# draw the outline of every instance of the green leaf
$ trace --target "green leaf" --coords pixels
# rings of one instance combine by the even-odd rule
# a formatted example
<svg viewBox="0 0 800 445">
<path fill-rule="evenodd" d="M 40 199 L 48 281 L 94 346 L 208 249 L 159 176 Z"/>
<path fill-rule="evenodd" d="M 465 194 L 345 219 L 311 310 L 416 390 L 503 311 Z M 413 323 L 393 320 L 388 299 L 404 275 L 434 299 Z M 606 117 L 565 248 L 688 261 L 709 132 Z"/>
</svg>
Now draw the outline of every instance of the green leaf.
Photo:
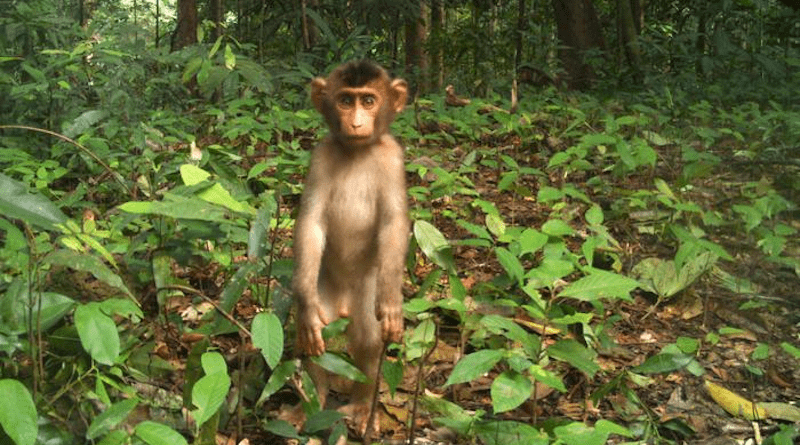
<svg viewBox="0 0 800 445">
<path fill-rule="evenodd" d="M 498 376 L 493 382 L 490 389 L 490 393 L 495 414 L 511 410 L 519 406 L 527 400 L 532 395 L 533 386 L 530 380 L 523 375 L 513 371 L 505 371 Z"/>
<path fill-rule="evenodd" d="M 564 221 L 560 219 L 552 219 L 545 222 L 542 227 L 541 230 L 544 234 L 555 237 L 559 237 L 568 236 L 574 233 L 574 230 Z"/>
<path fill-rule="evenodd" d="M 418 220 L 414 224 L 414 236 L 423 252 L 428 258 L 441 268 L 451 272 L 455 272 L 455 265 L 450 244 L 438 229 L 426 221 Z"/>
<path fill-rule="evenodd" d="M 533 253 L 545 246 L 548 240 L 548 236 L 542 233 L 537 230 L 528 228 L 522 231 L 518 240 L 520 247 L 519 257 L 527 253 Z"/>
<path fill-rule="evenodd" d="M 222 354 L 215 352 L 207 352 L 202 354 L 201 359 L 201 366 L 203 370 L 204 374 L 209 375 L 217 373 L 222 373 L 227 374 L 227 365 Z"/>
<path fill-rule="evenodd" d="M 646 374 L 661 373 L 666 373 L 678 370 L 684 368 L 693 360 L 692 356 L 680 353 L 665 353 L 663 352 L 646 359 L 644 363 L 632 368 L 633 372 Z"/>
<path fill-rule="evenodd" d="M 66 223 L 67 217 L 53 203 L 43 196 L 37 193 L 30 193 L 26 185 L 0 173 L 0 214 L 6 217 L 20 220 L 47 230 L 53 230 L 55 225 Z"/>
<path fill-rule="evenodd" d="M 639 286 L 639 282 L 633 279 L 611 272 L 594 269 L 590 274 L 570 284 L 559 293 L 560 296 L 574 298 L 585 301 L 594 301 L 600 298 L 621 299 L 628 301 L 632 301 L 630 294 L 632 290 Z"/>
<path fill-rule="evenodd" d="M 797 359 L 800 359 L 800 348 L 797 347 L 787 342 L 782 342 L 780 345 L 782 349 L 792 356 Z"/>
<path fill-rule="evenodd" d="M 124 283 L 121 277 L 112 270 L 96 257 L 91 255 L 64 249 L 60 249 L 50 253 L 43 260 L 45 263 L 64 266 L 76 270 L 91 273 L 94 277 L 108 285 L 121 291 L 127 296 L 135 300 L 134 296 Z"/>
<path fill-rule="evenodd" d="M 537 381 L 561 392 L 565 392 L 567 391 L 561 378 L 552 372 L 538 365 L 534 365 L 529 370 L 531 376 Z"/>
<path fill-rule="evenodd" d="M 591 225 L 596 226 L 600 226 L 603 222 L 604 218 L 602 210 L 599 205 L 593 205 L 586 211 L 585 216 L 586 221 Z"/>
<path fill-rule="evenodd" d="M 334 410 L 323 410 L 309 416 L 306 421 L 303 427 L 304 431 L 311 434 L 328 429 L 335 423 L 345 417 L 343 416 L 345 415 Z"/>
<path fill-rule="evenodd" d="M 95 417 L 87 430 L 86 435 L 87 439 L 92 440 L 106 433 L 126 419 L 129 414 L 137 405 L 139 400 L 135 398 L 131 398 L 116 403 L 112 405 Z"/>
<path fill-rule="evenodd" d="M 571 339 L 564 340 L 560 340 L 547 348 L 546 351 L 549 356 L 566 362 L 585 373 L 591 378 L 601 369 L 596 362 L 596 353 L 588 349 L 576 341 Z"/>
<path fill-rule="evenodd" d="M 225 216 L 224 211 L 218 206 L 209 203 L 197 197 L 184 197 L 172 196 L 170 200 L 160 201 L 151 201 L 141 202 L 133 201 L 122 204 L 117 207 L 123 211 L 136 214 L 148 214 L 165 216 L 177 219 L 192 220 L 199 220 L 217 222 L 227 224 L 231 223 Z"/>
<path fill-rule="evenodd" d="M 340 356 L 330 352 L 326 352 L 319 356 L 309 358 L 312 362 L 333 373 L 358 382 L 367 382 L 367 377 L 360 370 Z"/>
<path fill-rule="evenodd" d="M 402 381 L 403 377 L 404 367 L 403 363 L 399 360 L 392 360 L 388 359 L 383 361 L 382 374 L 387 385 L 389 387 L 390 393 L 393 396 L 397 388 Z"/>
<path fill-rule="evenodd" d="M 203 424 L 215 414 L 219 409 L 227 396 L 231 383 L 230 378 L 227 373 L 217 372 L 216 373 L 205 375 L 195 383 L 192 389 L 192 404 L 198 408 L 193 410 L 192 414 L 198 426 Z"/>
<path fill-rule="evenodd" d="M 211 175 L 212 174 L 196 166 L 191 164 L 182 164 L 179 169 L 181 178 L 185 185 L 192 186 L 200 183 L 210 178 Z"/>
<path fill-rule="evenodd" d="M 261 350 L 262 355 L 270 368 L 274 369 L 281 359 L 283 352 L 284 340 L 283 327 L 277 316 L 273 313 L 261 312 L 254 317 L 251 328 L 253 345 Z"/>
<path fill-rule="evenodd" d="M 29 294 L 27 285 L 21 277 L 13 280 L 0 300 L 0 332 L 9 335 L 17 335 L 27 332 L 29 325 L 27 321 L 29 312 L 28 310 Z M 33 315 L 40 324 L 42 331 L 48 330 L 70 312 L 75 305 L 74 300 L 61 294 L 50 292 L 36 292 L 35 295 L 41 299 L 36 303 L 35 308 L 40 310 L 38 314 L 35 310 Z"/>
<path fill-rule="evenodd" d="M 176 431 L 168 426 L 163 424 L 151 421 L 144 421 L 136 425 L 134 434 L 149 445 L 184 445 L 188 443 L 184 437 Z"/>
<path fill-rule="evenodd" d="M 224 53 L 225 67 L 230 70 L 234 69 L 236 65 L 236 57 L 232 50 L 230 44 L 226 44 Z"/>
<path fill-rule="evenodd" d="M 497 247 L 495 251 L 498 261 L 512 280 L 519 282 L 523 279 L 524 271 L 522 264 L 516 256 L 506 249 L 502 247 Z"/>
<path fill-rule="evenodd" d="M 488 229 L 494 236 L 498 238 L 502 237 L 505 233 L 506 229 L 505 223 L 499 215 L 495 213 L 488 213 L 485 218 L 485 222 Z"/>
<path fill-rule="evenodd" d="M 38 432 L 37 413 L 32 397 L 25 386 L 19 381 L 12 379 L 1 379 L 0 384 L 0 419 L 0 426 L 16 445 L 33 445 L 36 441 Z"/>
<path fill-rule="evenodd" d="M 301 436 L 297 432 L 293 426 L 284 420 L 272 420 L 264 426 L 265 430 L 278 436 L 297 439 L 301 439 Z"/>
<path fill-rule="evenodd" d="M 504 356 L 504 352 L 500 350 L 486 349 L 469 354 L 461 358 L 455 366 L 444 386 L 467 382 L 471 381 L 489 372 Z"/>
<path fill-rule="evenodd" d="M 273 370 L 255 406 L 260 406 L 270 397 L 282 388 L 295 371 L 297 368 L 297 361 L 292 360 L 279 363 Z"/>
<path fill-rule="evenodd" d="M 94 302 L 78 307 L 75 312 L 75 324 L 83 347 L 95 361 L 105 365 L 112 365 L 119 355 L 120 347 L 120 340 L 116 325 L 112 319 L 101 311 L 100 304 Z"/>
<path fill-rule="evenodd" d="M 64 130 L 64 135 L 70 138 L 74 138 L 79 135 L 83 134 L 86 130 L 93 126 L 105 118 L 109 114 L 103 110 L 89 110 L 84 112 L 73 120 L 71 124 Z"/>
</svg>

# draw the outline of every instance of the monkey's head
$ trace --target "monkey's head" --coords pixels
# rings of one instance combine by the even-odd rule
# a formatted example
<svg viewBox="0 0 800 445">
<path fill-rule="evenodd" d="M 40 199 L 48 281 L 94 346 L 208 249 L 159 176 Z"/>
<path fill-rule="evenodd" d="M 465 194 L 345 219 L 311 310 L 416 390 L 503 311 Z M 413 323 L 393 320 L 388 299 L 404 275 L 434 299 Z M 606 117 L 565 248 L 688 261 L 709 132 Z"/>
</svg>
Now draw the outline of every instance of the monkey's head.
<svg viewBox="0 0 800 445">
<path fill-rule="evenodd" d="M 338 67 L 326 78 L 316 77 L 311 84 L 311 97 L 316 109 L 323 115 L 334 138 L 344 147 L 360 147 L 374 144 L 388 129 L 396 114 L 404 108 L 407 97 L 407 83 L 401 79 L 392 79 L 383 68 L 371 61 L 361 60 L 346 63 Z"/>
</svg>

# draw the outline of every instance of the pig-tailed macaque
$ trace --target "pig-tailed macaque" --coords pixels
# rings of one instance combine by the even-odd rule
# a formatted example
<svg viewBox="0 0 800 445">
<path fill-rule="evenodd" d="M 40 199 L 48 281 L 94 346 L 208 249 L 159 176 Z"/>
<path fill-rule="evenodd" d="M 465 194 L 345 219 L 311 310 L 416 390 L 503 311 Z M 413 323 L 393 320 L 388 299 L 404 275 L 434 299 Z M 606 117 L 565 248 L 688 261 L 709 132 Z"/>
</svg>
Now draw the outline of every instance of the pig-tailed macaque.
<svg viewBox="0 0 800 445">
<path fill-rule="evenodd" d="M 400 341 L 403 332 L 402 295 L 401 291 L 404 260 L 408 245 L 409 226 L 402 146 L 388 132 L 395 115 L 404 109 L 407 96 L 407 82 L 390 78 L 385 70 L 373 62 L 356 61 L 341 65 L 326 78 L 315 78 L 311 84 L 311 97 L 315 107 L 324 117 L 331 132 L 313 151 L 294 233 L 295 268 L 293 286 L 297 307 L 297 346 L 301 354 L 316 356 L 326 351 L 321 329 L 339 317 L 350 317 L 347 333 L 348 349 L 355 363 L 369 380 L 365 383 L 355 383 L 348 404 L 338 410 L 349 416 L 360 431 L 364 431 L 370 411 L 376 376 L 385 344 Z M 320 368 L 311 370 L 323 405 L 329 388 L 329 378 Z"/>
</svg>

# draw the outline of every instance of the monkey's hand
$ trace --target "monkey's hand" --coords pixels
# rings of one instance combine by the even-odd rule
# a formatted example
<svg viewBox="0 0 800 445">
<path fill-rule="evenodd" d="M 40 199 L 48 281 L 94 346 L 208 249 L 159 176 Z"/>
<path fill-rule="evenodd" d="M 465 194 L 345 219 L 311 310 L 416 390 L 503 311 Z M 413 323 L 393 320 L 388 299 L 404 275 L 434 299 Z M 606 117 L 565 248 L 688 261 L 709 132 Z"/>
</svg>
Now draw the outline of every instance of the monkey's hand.
<svg viewBox="0 0 800 445">
<path fill-rule="evenodd" d="M 381 323 L 382 338 L 384 342 L 392 342 L 399 343 L 402 338 L 403 327 L 402 304 L 380 303 L 379 301 L 376 305 L 376 317 Z"/>
<path fill-rule="evenodd" d="M 319 356 L 325 352 L 325 343 L 322 337 L 322 329 L 328 322 L 320 307 L 309 307 L 299 311 L 298 315 L 297 330 L 297 344 L 298 348 L 302 353 L 313 356 Z"/>
</svg>

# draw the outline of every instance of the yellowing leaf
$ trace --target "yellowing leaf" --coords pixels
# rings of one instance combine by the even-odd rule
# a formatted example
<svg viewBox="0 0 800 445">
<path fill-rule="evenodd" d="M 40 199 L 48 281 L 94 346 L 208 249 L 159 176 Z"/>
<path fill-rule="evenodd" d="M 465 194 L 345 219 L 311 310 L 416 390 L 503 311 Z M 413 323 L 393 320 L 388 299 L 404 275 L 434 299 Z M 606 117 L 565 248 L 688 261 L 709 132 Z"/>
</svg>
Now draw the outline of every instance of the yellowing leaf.
<svg viewBox="0 0 800 445">
<path fill-rule="evenodd" d="M 730 414 L 738 417 L 742 417 L 749 420 L 755 420 L 767 418 L 767 412 L 763 407 L 753 403 L 739 395 L 710 381 L 706 380 L 705 385 L 706 389 L 717 404 L 718 404 Z"/>
</svg>

